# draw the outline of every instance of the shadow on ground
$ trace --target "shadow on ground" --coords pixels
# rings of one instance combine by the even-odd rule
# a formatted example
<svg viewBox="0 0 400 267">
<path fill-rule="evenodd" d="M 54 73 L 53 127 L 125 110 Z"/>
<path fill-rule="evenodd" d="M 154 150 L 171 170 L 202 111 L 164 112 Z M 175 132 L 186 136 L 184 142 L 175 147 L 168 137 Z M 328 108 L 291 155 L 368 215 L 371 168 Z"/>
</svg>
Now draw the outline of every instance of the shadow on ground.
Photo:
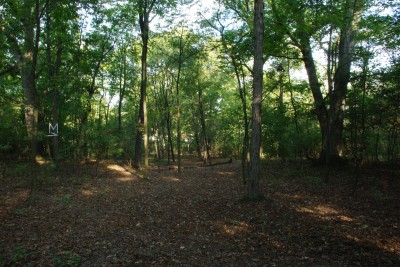
<svg viewBox="0 0 400 267">
<path fill-rule="evenodd" d="M 391 266 L 400 265 L 400 234 L 398 218 L 399 211 L 397 202 L 390 200 L 373 201 L 362 196 L 351 198 L 337 185 L 319 183 L 318 172 L 309 166 L 299 169 L 297 165 L 287 165 L 284 170 L 279 164 L 266 165 L 262 185 L 265 200 L 258 203 L 239 202 L 245 191 L 241 178 L 240 162 L 206 168 L 197 162 L 184 162 L 183 171 L 180 175 L 175 168 L 153 166 L 149 169 L 148 180 L 123 162 L 102 161 L 68 165 L 52 173 L 55 181 L 34 192 L 31 196 L 17 178 L 4 177 L 2 192 L 0 230 L 0 265 L 22 266 L 26 264 L 68 266 L 299 266 L 355 266 L 360 265 Z"/>
</svg>

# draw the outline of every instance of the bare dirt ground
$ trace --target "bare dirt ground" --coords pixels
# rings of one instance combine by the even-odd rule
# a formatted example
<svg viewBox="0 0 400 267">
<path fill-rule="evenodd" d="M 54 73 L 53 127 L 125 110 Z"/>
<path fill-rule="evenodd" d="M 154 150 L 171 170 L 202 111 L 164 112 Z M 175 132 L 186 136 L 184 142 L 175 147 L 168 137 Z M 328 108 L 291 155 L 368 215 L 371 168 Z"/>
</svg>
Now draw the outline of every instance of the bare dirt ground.
<svg viewBox="0 0 400 267">
<path fill-rule="evenodd" d="M 0 171 L 0 266 L 400 266 L 400 199 L 398 174 L 372 169 L 366 170 L 358 183 L 355 196 L 350 196 L 354 186 L 354 173 L 350 170 L 325 171 L 311 166 L 306 162 L 294 162 L 290 163 L 272 162 L 264 164 L 261 185 L 265 199 L 259 203 L 242 201 L 246 188 L 243 184 L 239 162 L 203 168 L 200 162 L 185 161 L 181 175 L 173 168 L 152 166 L 149 171 L 148 179 L 144 179 L 122 162 L 102 161 L 83 164 L 64 164 L 57 170 L 42 171 L 37 180 L 37 189 L 30 196 L 27 181 L 29 174 L 22 164 Z M 329 184 L 323 181 L 329 176 Z"/>
</svg>

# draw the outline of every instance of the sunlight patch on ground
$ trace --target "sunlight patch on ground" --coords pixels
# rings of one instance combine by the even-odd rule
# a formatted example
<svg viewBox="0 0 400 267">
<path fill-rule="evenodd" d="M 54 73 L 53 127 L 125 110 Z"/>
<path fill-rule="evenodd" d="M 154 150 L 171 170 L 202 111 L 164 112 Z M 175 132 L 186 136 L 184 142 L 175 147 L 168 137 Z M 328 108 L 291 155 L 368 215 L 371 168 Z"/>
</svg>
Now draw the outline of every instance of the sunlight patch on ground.
<svg viewBox="0 0 400 267">
<path fill-rule="evenodd" d="M 281 249 L 285 248 L 285 244 L 280 240 L 278 239 L 274 236 L 264 232 L 260 233 L 259 232 L 258 236 L 263 238 L 268 244 L 270 244 L 275 247 Z"/>
<path fill-rule="evenodd" d="M 381 242 L 383 241 L 378 241 L 376 245 L 380 248 L 391 253 L 393 253 L 400 256 L 400 237 L 393 237 Z"/>
<path fill-rule="evenodd" d="M 35 157 L 35 159 L 36 163 L 40 165 L 43 165 L 49 163 L 50 161 L 45 159 L 42 157 L 38 155 Z"/>
<path fill-rule="evenodd" d="M 324 205 L 320 204 L 320 205 L 305 207 L 297 207 L 296 210 L 301 213 L 305 213 L 313 215 L 318 217 L 324 220 L 338 219 L 342 221 L 348 222 L 352 222 L 354 220 L 353 219 L 347 216 L 342 214 L 342 212 L 327 205 Z"/>
<path fill-rule="evenodd" d="M 352 222 L 353 220 L 353 219 L 349 217 L 344 215 L 341 215 L 337 217 L 342 221 L 348 222 Z"/>
<path fill-rule="evenodd" d="M 345 237 L 350 240 L 357 242 L 361 242 L 361 240 L 357 237 L 349 234 L 348 233 Z"/>
<path fill-rule="evenodd" d="M 299 200 L 303 200 L 307 199 L 307 196 L 303 195 L 295 194 L 277 193 L 275 194 L 278 195 L 278 196 L 286 199 Z"/>
<path fill-rule="evenodd" d="M 173 176 L 165 176 L 161 179 L 174 182 L 181 182 L 181 179 L 177 178 L 179 177 Z"/>
<path fill-rule="evenodd" d="M 250 226 L 247 223 L 239 221 L 230 221 L 232 222 L 225 223 L 221 222 L 217 224 L 219 224 L 219 226 L 224 234 L 233 235 L 240 234 L 240 233 L 249 231 Z"/>
<path fill-rule="evenodd" d="M 380 249 L 400 256 L 400 237 L 395 237 L 384 239 L 375 239 L 368 235 L 358 237 L 354 235 L 350 234 L 346 234 L 344 237 L 352 241 L 359 243 L 369 243 L 373 244 L 378 248 Z"/>
<path fill-rule="evenodd" d="M 120 177 L 116 178 L 117 181 L 122 182 L 129 182 L 134 180 L 134 178 L 132 177 Z"/>
<path fill-rule="evenodd" d="M 81 191 L 82 195 L 87 196 L 89 197 L 94 195 L 96 192 L 94 190 L 90 189 L 82 189 Z"/>
<path fill-rule="evenodd" d="M 135 178 L 132 173 L 128 172 L 125 168 L 116 164 L 111 164 L 107 166 L 107 169 L 111 171 L 117 172 L 120 176 L 115 178 L 116 181 L 121 182 L 130 182 L 135 180 Z"/>
<path fill-rule="evenodd" d="M 122 167 L 118 165 L 114 164 L 111 164 L 107 166 L 108 171 L 109 170 L 116 171 L 122 174 L 126 174 L 130 175 L 130 173 L 128 172 Z"/>
<path fill-rule="evenodd" d="M 236 174 L 233 172 L 224 171 L 220 171 L 216 173 L 218 173 L 218 175 L 223 176 L 230 176 Z"/>
</svg>

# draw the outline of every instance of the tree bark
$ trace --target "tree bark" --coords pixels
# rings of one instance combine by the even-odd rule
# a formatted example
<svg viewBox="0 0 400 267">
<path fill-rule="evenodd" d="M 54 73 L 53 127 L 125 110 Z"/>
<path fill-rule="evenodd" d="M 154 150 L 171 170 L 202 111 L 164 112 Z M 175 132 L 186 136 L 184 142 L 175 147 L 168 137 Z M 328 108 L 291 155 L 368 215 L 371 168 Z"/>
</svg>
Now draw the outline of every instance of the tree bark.
<svg viewBox="0 0 400 267">
<path fill-rule="evenodd" d="M 24 101 L 24 113 L 25 123 L 28 139 L 29 137 L 29 161 L 36 164 L 37 144 L 38 118 L 38 103 L 36 87 L 36 70 L 40 30 L 40 22 L 39 1 L 25 0 L 23 3 L 24 13 L 24 17 L 22 18 L 24 34 L 23 39 L 23 43 L 21 46 L 11 30 L 7 32 L 7 37 L 13 47 L 21 75 Z"/>
<path fill-rule="evenodd" d="M 252 128 L 251 141 L 250 168 L 248 182 L 247 181 L 248 189 L 247 196 L 249 200 L 257 200 L 261 198 L 259 177 L 260 171 L 260 158 L 261 136 L 261 114 L 262 100 L 263 78 L 263 65 L 264 63 L 263 56 L 264 22 L 263 17 L 264 9 L 264 4 L 262 0 L 254 0 L 254 31 L 253 35 L 254 41 L 254 55 L 253 78 L 252 116 Z"/>
<path fill-rule="evenodd" d="M 350 78 L 350 72 L 352 59 L 354 51 L 356 31 L 355 29 L 358 22 L 363 5 L 362 1 L 358 0 L 347 0 L 345 6 L 346 11 L 343 23 L 340 32 L 338 63 L 333 80 L 334 84 L 333 89 L 329 97 L 329 106 L 328 119 L 323 140 L 323 149 L 320 158 L 326 160 L 326 164 L 329 165 L 340 163 L 343 153 L 342 143 L 343 139 L 342 137 L 344 116 L 346 100 L 347 88 Z"/>
<path fill-rule="evenodd" d="M 206 125 L 204 113 L 203 100 L 203 91 L 200 85 L 198 88 L 198 100 L 199 110 L 200 120 L 202 131 L 203 154 L 203 159 L 204 165 L 211 164 L 210 149 L 209 139 L 208 138 Z"/>
<path fill-rule="evenodd" d="M 140 164 L 142 147 L 142 139 L 144 144 L 144 175 L 147 176 L 148 162 L 148 136 L 147 113 L 147 95 L 146 91 L 147 85 L 147 57 L 148 51 L 149 29 L 149 17 L 152 10 L 155 4 L 155 0 L 150 1 L 148 0 L 138 0 L 139 16 L 139 22 L 141 34 L 142 43 L 141 66 L 141 80 L 139 116 L 138 120 L 136 138 L 135 142 L 134 168 L 140 168 Z"/>
<path fill-rule="evenodd" d="M 319 123 L 322 140 L 324 140 L 326 131 L 328 113 L 321 90 L 321 86 L 319 82 L 317 74 L 317 70 L 315 64 L 310 43 L 309 39 L 303 40 L 301 45 L 302 49 L 303 62 L 305 66 L 308 78 L 310 88 L 313 96 L 314 102 L 314 109 L 313 111 L 316 115 Z"/>
<path fill-rule="evenodd" d="M 122 130 L 122 110 L 123 100 L 125 95 L 126 87 L 126 66 L 127 62 L 126 55 L 126 48 L 124 48 L 123 53 L 123 58 L 122 69 L 120 69 L 119 86 L 119 92 L 118 111 L 118 130 L 120 134 Z"/>
<path fill-rule="evenodd" d="M 246 90 L 245 81 L 242 82 L 241 77 L 239 70 L 239 65 L 236 61 L 235 57 L 232 54 L 231 58 L 232 64 L 234 68 L 235 75 L 237 80 L 239 93 L 242 105 L 243 126 L 244 132 L 242 144 L 242 153 L 241 157 L 242 167 L 242 176 L 244 184 L 247 182 L 248 172 L 248 162 L 249 140 L 249 124 L 248 120 L 247 109 Z M 244 77 L 242 66 L 241 68 L 242 76 Z"/>
<path fill-rule="evenodd" d="M 183 38 L 183 28 L 182 31 L 179 41 L 179 50 L 178 67 L 178 71 L 177 75 L 176 82 L 177 112 L 177 150 L 178 170 L 179 175 L 181 172 L 181 124 L 180 119 L 181 115 L 180 96 L 180 83 L 181 71 L 183 62 L 183 58 L 184 46 L 182 38 Z"/>
<path fill-rule="evenodd" d="M 168 100 L 167 97 L 169 96 L 166 96 L 167 113 L 166 120 L 167 125 L 168 143 L 168 150 L 167 148 L 168 156 L 168 164 L 170 164 L 170 160 L 172 159 L 172 162 L 175 162 L 175 158 L 173 146 L 172 136 L 172 132 L 171 128 L 172 128 L 171 116 L 171 112 L 169 106 Z"/>
<path fill-rule="evenodd" d="M 53 45 L 51 37 L 52 37 L 52 18 L 51 14 L 54 7 L 49 2 L 46 7 L 46 54 L 48 71 L 49 83 L 49 89 L 51 92 L 52 97 L 51 101 L 52 125 L 55 128 L 58 123 L 59 116 L 58 85 L 58 79 L 60 75 L 60 71 L 62 59 L 63 42 L 59 36 L 57 39 L 55 61 L 53 64 L 53 57 L 52 47 Z M 53 161 L 56 165 L 58 163 L 59 153 L 59 140 L 58 135 L 50 137 L 52 138 L 51 155 Z"/>
</svg>

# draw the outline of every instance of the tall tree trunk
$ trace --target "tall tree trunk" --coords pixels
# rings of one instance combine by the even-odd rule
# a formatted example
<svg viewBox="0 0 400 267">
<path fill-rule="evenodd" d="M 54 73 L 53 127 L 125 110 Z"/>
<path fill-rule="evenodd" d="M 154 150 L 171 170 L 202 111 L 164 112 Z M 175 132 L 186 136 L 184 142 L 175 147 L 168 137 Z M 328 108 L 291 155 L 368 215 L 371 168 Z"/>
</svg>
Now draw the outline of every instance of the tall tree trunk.
<svg viewBox="0 0 400 267">
<path fill-rule="evenodd" d="M 8 29 L 5 31 L 6 37 L 10 44 L 10 45 L 14 52 L 21 77 L 23 92 L 24 115 L 26 130 L 29 142 L 29 150 L 28 154 L 29 158 L 29 162 L 32 168 L 29 177 L 30 177 L 31 191 L 33 190 L 36 179 L 36 166 L 37 144 L 38 122 L 38 109 L 39 105 L 36 88 L 36 70 L 40 32 L 40 13 L 39 0 L 25 0 L 21 3 L 23 10 L 23 17 L 19 19 L 23 25 L 23 37 L 20 41 L 14 34 L 13 29 Z"/>
<path fill-rule="evenodd" d="M 141 34 L 142 43 L 141 66 L 141 80 L 139 116 L 138 120 L 136 137 L 135 144 L 134 167 L 139 169 L 140 165 L 142 146 L 142 139 L 144 146 L 144 164 L 143 168 L 145 177 L 147 176 L 148 162 L 148 136 L 147 113 L 147 94 L 146 90 L 147 86 L 147 57 L 148 51 L 149 29 L 149 17 L 152 10 L 156 1 L 154 0 L 151 1 L 147 0 L 138 0 L 139 14 L 139 22 Z"/>
<path fill-rule="evenodd" d="M 302 47 L 303 47 L 301 51 L 303 58 L 303 62 L 305 66 L 308 78 L 310 88 L 313 96 L 314 102 L 314 110 L 313 110 L 317 117 L 320 126 L 320 130 L 323 141 L 325 138 L 326 128 L 327 126 L 328 114 L 327 110 L 321 90 L 321 86 L 317 75 L 317 71 L 313 57 L 312 50 L 309 40 L 303 40 Z"/>
<path fill-rule="evenodd" d="M 172 135 L 172 129 L 171 112 L 169 106 L 168 100 L 167 97 L 169 96 L 166 96 L 166 103 L 167 111 L 166 120 L 167 132 L 168 138 L 167 136 L 168 150 L 167 148 L 168 156 L 168 163 L 169 165 L 172 158 L 172 162 L 175 162 L 175 158 L 173 146 Z"/>
<path fill-rule="evenodd" d="M 147 73 L 147 60 L 148 38 L 147 33 L 145 38 L 144 34 L 142 32 L 142 39 L 143 43 L 141 59 L 141 80 L 140 95 L 139 116 L 137 124 L 137 130 L 135 148 L 134 167 L 139 169 L 140 165 L 142 148 L 142 143 L 144 136 L 145 129 L 144 128 L 144 123 L 145 107 L 144 103 L 146 102 L 146 95 Z"/>
<path fill-rule="evenodd" d="M 260 0 L 254 0 L 254 30 L 253 34 L 254 44 L 254 55 L 253 78 L 252 116 L 252 126 L 251 143 L 250 166 L 249 176 L 247 184 L 248 194 L 247 196 L 249 200 L 257 200 L 261 198 L 259 177 L 260 171 L 260 158 L 261 136 L 261 114 L 262 100 L 263 78 L 263 66 L 264 62 L 263 57 L 264 24 L 263 16 L 264 12 L 264 1 Z"/>
<path fill-rule="evenodd" d="M 53 78 L 54 82 L 53 81 L 52 96 L 52 123 L 53 127 L 59 127 L 59 102 L 58 97 L 59 99 L 58 85 L 57 81 L 60 76 L 60 72 L 62 56 L 62 43 L 61 38 L 58 42 L 57 47 L 55 65 L 55 70 Z M 53 160 L 56 164 L 58 163 L 59 153 L 59 140 L 58 135 L 52 137 L 52 156 Z"/>
<path fill-rule="evenodd" d="M 329 117 L 325 131 L 323 142 L 322 158 L 326 158 L 326 164 L 329 165 L 334 164 L 341 161 L 342 151 L 342 138 L 344 114 L 346 100 L 347 88 L 350 78 L 350 72 L 352 59 L 355 45 L 356 25 L 359 21 L 360 13 L 361 12 L 363 3 L 359 0 L 347 0 L 345 6 L 346 11 L 343 23 L 340 32 L 338 63 L 334 77 L 334 86 L 329 98 Z"/>
<path fill-rule="evenodd" d="M 243 69 L 241 66 L 240 69 L 241 71 L 239 71 L 239 65 L 236 61 L 235 57 L 231 55 L 232 66 L 233 64 L 235 75 L 237 80 L 239 93 L 242 105 L 242 111 L 243 123 L 244 135 L 243 135 L 241 159 L 242 167 L 242 178 L 245 185 L 248 175 L 248 162 L 249 142 L 249 121 L 247 113 L 246 87 L 244 79 L 242 83 L 241 76 L 244 78 Z"/>
<path fill-rule="evenodd" d="M 295 100 L 293 94 L 293 90 L 291 82 L 290 67 L 290 61 L 288 58 L 287 63 L 287 70 L 288 82 L 288 86 L 290 94 L 290 99 L 293 110 L 294 119 L 296 132 L 296 142 L 295 153 L 295 157 L 296 159 L 298 155 L 300 150 L 299 147 L 299 140 L 300 132 L 299 125 L 298 112 L 297 108 L 295 104 Z"/>
<path fill-rule="evenodd" d="M 202 159 L 201 152 L 201 148 L 199 134 L 199 128 L 198 121 L 196 119 L 196 115 L 194 110 L 192 108 L 192 121 L 193 125 L 194 135 L 196 146 L 196 150 L 198 159 Z"/>
<path fill-rule="evenodd" d="M 363 58 L 363 75 L 361 83 L 362 89 L 361 113 L 361 156 L 361 160 L 362 162 L 365 153 L 366 147 L 366 101 L 367 81 L 367 77 L 369 70 L 368 71 L 369 59 L 370 55 L 368 55 Z"/>
<path fill-rule="evenodd" d="M 114 48 L 112 46 L 108 47 L 107 46 L 108 43 L 106 39 L 101 47 L 101 55 L 94 69 L 93 75 L 92 75 L 90 84 L 86 89 L 88 93 L 88 97 L 86 100 L 86 105 L 87 105 L 82 115 L 80 128 L 81 132 L 80 134 L 81 136 L 81 147 L 83 156 L 85 157 L 89 156 L 88 146 L 86 138 L 86 130 L 87 124 L 89 117 L 89 115 L 92 110 L 92 108 L 91 101 L 96 91 L 96 80 L 98 75 L 100 71 L 101 65 L 109 52 Z"/>
<path fill-rule="evenodd" d="M 122 69 L 120 70 L 119 85 L 119 92 L 118 111 L 118 130 L 120 134 L 122 130 L 122 110 L 123 100 L 125 95 L 126 85 L 126 48 L 124 49 L 123 62 Z"/>
<path fill-rule="evenodd" d="M 38 112 L 38 103 L 36 87 L 36 70 L 40 30 L 40 23 L 39 0 L 24 0 L 23 5 L 24 11 L 22 20 L 24 32 L 23 43 L 21 46 L 11 30 L 7 32 L 7 37 L 13 47 L 18 64 L 20 67 L 20 71 L 22 83 L 24 101 L 24 113 L 25 123 L 28 139 L 29 137 L 29 160 L 31 163 L 35 163 L 37 151 Z"/>
<path fill-rule="evenodd" d="M 59 112 L 58 91 L 58 80 L 60 73 L 61 64 L 62 58 L 62 53 L 63 45 L 60 36 L 57 41 L 56 50 L 56 56 L 55 61 L 53 64 L 52 51 L 52 38 L 52 18 L 51 14 L 53 6 L 49 2 L 46 7 L 46 54 L 48 70 L 49 84 L 49 88 L 51 92 L 52 99 L 51 100 L 51 108 L 52 118 L 51 123 L 53 127 L 58 127 Z M 58 135 L 50 137 L 52 138 L 51 155 L 54 163 L 57 164 L 59 156 L 59 140 Z"/>
<path fill-rule="evenodd" d="M 180 119 L 181 115 L 180 96 L 180 90 L 179 84 L 180 86 L 180 80 L 182 65 L 183 49 L 182 36 L 180 36 L 179 43 L 179 50 L 178 67 L 178 71 L 176 81 L 176 86 L 177 116 L 177 150 L 178 170 L 179 175 L 181 172 L 181 124 Z"/>
<path fill-rule="evenodd" d="M 209 141 L 207 133 L 206 123 L 205 120 L 203 102 L 202 92 L 202 88 L 200 85 L 198 88 L 198 103 L 199 107 L 200 121 L 202 129 L 202 133 L 203 153 L 203 160 L 205 165 L 207 164 L 211 164 L 210 147 Z"/>
</svg>

